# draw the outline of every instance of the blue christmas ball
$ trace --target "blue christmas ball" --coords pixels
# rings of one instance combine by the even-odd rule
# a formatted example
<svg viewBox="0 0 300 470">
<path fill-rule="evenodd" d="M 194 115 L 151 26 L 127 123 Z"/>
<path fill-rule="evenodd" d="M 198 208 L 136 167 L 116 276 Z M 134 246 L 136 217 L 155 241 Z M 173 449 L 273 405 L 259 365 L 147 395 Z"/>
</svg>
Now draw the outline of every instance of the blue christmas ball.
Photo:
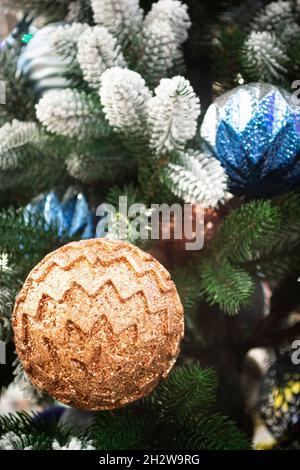
<svg viewBox="0 0 300 470">
<path fill-rule="evenodd" d="M 287 92 L 269 84 L 255 83 L 247 85 L 240 86 L 221 96 L 210 106 L 205 116 L 201 129 L 201 135 L 204 141 L 204 145 L 209 147 L 225 169 L 230 179 L 229 188 L 232 193 L 238 195 L 246 195 L 250 197 L 268 197 L 288 191 L 300 182 L 300 107 L 295 97 Z"/>
<path fill-rule="evenodd" d="M 51 226 L 57 227 L 58 235 L 61 236 L 65 235 L 71 237 L 79 237 L 82 239 L 86 239 L 93 238 L 95 235 L 93 220 L 93 216 L 90 210 L 86 199 L 83 194 L 70 192 L 61 199 L 57 195 L 53 190 L 47 194 L 41 196 L 26 206 L 26 214 L 31 218 L 35 216 L 44 218 L 45 224 L 45 229 Z"/>
</svg>

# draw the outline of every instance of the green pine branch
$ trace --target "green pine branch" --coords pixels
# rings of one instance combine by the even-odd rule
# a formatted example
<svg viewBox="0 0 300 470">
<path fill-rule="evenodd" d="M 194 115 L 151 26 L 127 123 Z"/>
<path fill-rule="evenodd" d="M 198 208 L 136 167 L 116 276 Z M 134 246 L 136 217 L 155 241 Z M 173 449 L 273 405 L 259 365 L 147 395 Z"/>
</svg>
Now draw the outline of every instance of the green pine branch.
<svg viewBox="0 0 300 470">
<path fill-rule="evenodd" d="M 49 421 L 35 415 L 29 415 L 23 412 L 0 417 L 0 447 L 5 445 L 17 449 L 53 449 L 54 439 L 61 446 L 66 445 L 72 436 L 77 436 L 82 442 L 91 445 L 98 450 L 167 449 L 187 450 L 194 449 L 249 449 L 250 445 L 247 439 L 230 420 L 212 411 L 212 406 L 215 402 L 216 382 L 216 374 L 210 369 L 203 370 L 197 365 L 191 365 L 182 369 L 174 370 L 150 397 L 125 408 L 111 412 L 103 412 L 96 415 L 89 427 L 82 432 L 80 430 L 60 425 L 55 419 Z"/>
<path fill-rule="evenodd" d="M 154 393 L 154 399 L 159 405 L 161 418 L 165 419 L 176 416 L 176 419 L 186 419 L 192 416 L 201 416 L 208 413 L 216 397 L 217 380 L 215 372 L 211 369 L 201 369 L 197 364 L 193 364 L 187 367 L 182 367 L 174 370 L 170 375 L 166 381 L 163 381 Z"/>
<path fill-rule="evenodd" d="M 212 59 L 212 63 L 215 85 L 215 93 L 219 95 L 237 86 L 239 77 L 241 79 L 242 65 L 241 61 L 243 46 L 246 37 L 237 24 L 225 24 L 227 25 L 222 25 L 213 38 Z"/>
<path fill-rule="evenodd" d="M 226 417 L 216 414 L 212 414 L 193 423 L 190 422 L 179 431 L 177 441 L 180 448 L 191 451 L 196 449 L 199 450 L 250 450 L 251 446 L 247 438 L 243 433 L 239 431 L 234 423 Z"/>
<path fill-rule="evenodd" d="M 88 431 L 92 437 L 97 449 L 106 450 L 117 450 L 124 449 L 128 450 L 149 448 L 150 442 L 152 441 L 156 422 L 153 416 L 146 412 L 141 413 L 136 409 L 126 408 L 123 410 L 119 410 L 115 412 L 103 412 L 97 416 L 93 423 Z"/>
<path fill-rule="evenodd" d="M 214 243 L 214 247 L 219 256 L 223 256 L 233 263 L 242 263 L 258 258 L 258 253 L 263 250 L 272 245 L 276 239 L 282 223 L 282 216 L 280 210 L 272 205 L 270 201 L 259 200 L 243 204 L 240 208 L 233 210 L 225 220 L 216 237 Z"/>
<path fill-rule="evenodd" d="M 254 282 L 250 274 L 245 270 L 234 266 L 224 259 L 220 259 L 220 260 L 212 258 L 213 259 L 208 259 L 201 263 L 200 270 L 201 279 L 200 282 L 200 289 L 209 304 L 213 305 L 218 304 L 221 309 L 226 313 L 230 315 L 234 315 L 238 313 L 241 307 L 249 305 L 250 300 L 254 290 Z"/>
<path fill-rule="evenodd" d="M 59 239 L 57 230 L 55 226 L 51 226 L 46 229 L 44 219 L 36 216 L 32 216 L 23 210 L 19 210 L 9 209 L 0 211 L 0 252 L 8 253 L 15 265 L 20 266 L 20 276 L 23 280 L 28 273 L 44 256 L 65 243 L 67 239 Z"/>
<path fill-rule="evenodd" d="M 84 184 L 91 184 L 99 181 L 113 183 L 127 179 L 131 175 L 133 176 L 136 170 L 136 162 L 125 150 L 116 137 L 112 140 L 105 140 L 94 142 L 80 143 L 75 150 L 71 151 L 67 159 L 67 169 L 70 175 Z"/>
<path fill-rule="evenodd" d="M 35 120 L 35 99 L 32 91 L 30 87 L 29 88 L 24 77 L 18 76 L 17 69 L 17 62 L 20 51 L 20 47 L 15 47 L 1 51 L 0 58 L 0 80 L 5 83 L 6 104 L 0 104 L 0 124 L 2 124 L 13 119 L 31 121 Z"/>
</svg>

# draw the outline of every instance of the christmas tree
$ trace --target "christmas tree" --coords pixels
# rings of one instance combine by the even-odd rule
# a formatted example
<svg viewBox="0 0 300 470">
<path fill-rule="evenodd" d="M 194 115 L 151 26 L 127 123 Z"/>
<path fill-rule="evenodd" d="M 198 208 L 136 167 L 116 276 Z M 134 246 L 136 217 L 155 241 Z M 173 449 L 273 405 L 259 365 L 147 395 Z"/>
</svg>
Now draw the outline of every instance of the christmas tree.
<svg viewBox="0 0 300 470">
<path fill-rule="evenodd" d="M 263 421 L 272 434 L 274 448 L 298 448 L 300 425 L 300 374 L 298 357 L 300 329 L 300 185 L 300 109 L 296 81 L 299 68 L 300 5 L 298 1 L 226 1 L 128 0 L 0 0 L 1 10 L 17 17 L 15 29 L 0 43 L 0 99 L 0 202 L 0 340 L 5 346 L 5 364 L 0 365 L 0 386 L 3 390 L 15 382 L 43 409 L 37 413 L 23 412 L 0 415 L 0 449 L 59 450 L 168 449 L 172 450 L 251 449 L 257 424 Z M 148 299 L 163 281 L 170 282 L 167 273 L 155 260 L 168 269 L 175 284 L 172 300 L 178 293 L 184 310 L 185 333 L 177 363 L 169 374 L 159 370 L 167 343 L 159 350 L 159 327 L 165 322 L 166 330 L 172 330 L 169 319 L 157 323 L 157 339 L 146 348 L 139 331 L 114 332 L 107 317 L 97 330 L 83 328 L 96 301 L 89 276 L 106 265 L 112 290 L 103 294 L 98 314 L 108 306 L 116 313 L 130 300 L 121 292 L 143 283 L 141 276 L 149 276 L 138 292 Z M 157 349 L 157 358 L 143 367 L 155 375 L 155 386 L 143 385 L 145 392 L 137 394 L 124 384 L 123 401 L 115 397 L 112 386 L 104 401 L 79 396 L 82 385 L 93 380 L 89 366 L 104 370 L 104 359 L 71 358 L 76 371 L 77 402 L 59 392 L 68 373 L 58 364 L 89 340 L 94 354 L 96 346 L 109 355 L 111 371 L 115 365 L 111 358 L 131 364 L 131 380 L 139 382 L 141 357 Z M 193 237 L 182 236 L 182 220 L 173 212 L 169 222 L 159 217 L 156 237 L 149 223 L 154 205 L 187 208 L 193 230 Z M 93 261 L 95 245 L 100 251 L 120 245 L 122 264 L 113 269 L 115 257 Z M 127 207 L 139 207 L 139 228 L 145 237 L 136 235 L 133 215 L 120 209 L 120 197 L 126 197 Z M 68 286 L 70 264 L 76 286 L 69 297 L 57 296 L 63 282 Z M 25 298 L 33 285 L 42 292 L 36 311 Z M 68 338 L 56 328 L 66 302 Z M 71 319 L 75 301 L 81 310 L 82 328 Z M 62 337 L 36 339 L 40 334 L 35 321 L 46 331 Z M 89 294 L 89 310 L 85 310 L 82 297 L 75 297 L 82 288 Z M 45 281 L 52 268 L 52 255 L 56 279 L 46 287 Z M 199 250 L 186 248 L 197 241 L 197 228 L 203 242 Z M 176 350 L 164 365 L 168 373 L 178 354 Z M 46 359 L 42 364 L 32 352 L 35 344 L 42 348 L 38 353 Z M 263 365 L 252 351 L 264 352 Z M 102 204 L 115 210 L 105 216 Z M 171 331 L 170 338 L 176 335 L 175 350 L 180 333 Z M 53 399 L 72 406 L 66 410 Z M 145 264 L 151 263 L 151 275 L 146 273 Z M 128 374 L 122 364 L 117 374 Z M 98 410 L 93 414 L 75 409 Z M 120 238 L 130 243 L 117 245 Z M 124 275 L 124 264 L 131 264 Z"/>
</svg>

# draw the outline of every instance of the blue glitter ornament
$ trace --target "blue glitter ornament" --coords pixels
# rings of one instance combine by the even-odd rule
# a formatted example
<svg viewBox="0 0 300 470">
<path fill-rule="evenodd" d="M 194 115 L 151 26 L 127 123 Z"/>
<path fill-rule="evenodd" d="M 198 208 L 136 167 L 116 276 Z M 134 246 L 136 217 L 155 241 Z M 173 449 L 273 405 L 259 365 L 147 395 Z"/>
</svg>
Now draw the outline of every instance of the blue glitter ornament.
<svg viewBox="0 0 300 470">
<path fill-rule="evenodd" d="M 205 116 L 201 129 L 201 135 L 204 141 L 204 145 L 209 147 L 225 169 L 230 179 L 229 188 L 233 194 L 254 197 L 269 197 L 292 189 L 300 180 L 300 108 L 295 99 L 292 95 L 270 84 L 254 83 L 236 88 L 218 98 L 209 108 Z"/>
<path fill-rule="evenodd" d="M 81 239 L 87 239 L 95 237 L 95 233 L 92 214 L 89 209 L 88 204 L 84 195 L 80 193 L 76 195 L 72 194 L 68 197 L 64 197 L 62 202 L 58 197 L 53 190 L 47 194 L 42 196 L 37 200 L 32 202 L 26 206 L 26 212 L 30 217 L 41 216 L 45 219 L 45 229 L 53 225 L 57 227 L 58 235 L 71 237 L 80 236 Z"/>
</svg>

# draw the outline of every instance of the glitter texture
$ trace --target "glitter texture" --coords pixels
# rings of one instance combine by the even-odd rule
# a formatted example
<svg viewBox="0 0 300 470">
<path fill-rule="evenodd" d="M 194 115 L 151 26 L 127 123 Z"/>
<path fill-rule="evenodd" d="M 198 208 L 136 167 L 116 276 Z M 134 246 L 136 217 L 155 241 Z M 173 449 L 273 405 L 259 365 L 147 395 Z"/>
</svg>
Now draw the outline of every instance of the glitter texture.
<svg viewBox="0 0 300 470">
<path fill-rule="evenodd" d="M 16 301 L 13 318 L 16 347 L 25 370 L 35 385 L 63 403 L 82 409 L 93 410 L 114 409 L 147 395 L 156 385 L 160 379 L 166 376 L 176 361 L 184 327 L 182 306 L 174 284 L 168 272 L 150 255 L 126 242 L 96 239 L 71 243 L 46 256 L 30 273 Z"/>
<path fill-rule="evenodd" d="M 68 235 L 66 236 L 73 237 L 79 234 L 81 239 L 93 238 L 95 232 L 93 226 L 93 217 L 86 199 L 82 193 L 74 194 L 70 193 L 70 197 L 64 197 L 62 201 L 57 197 L 54 191 L 51 191 L 26 206 L 26 212 L 31 218 L 37 216 L 42 216 L 45 221 L 45 229 L 49 228 L 49 226 L 56 226 L 58 231 L 59 236 Z"/>
<path fill-rule="evenodd" d="M 201 130 L 201 134 L 205 142 L 222 164 L 230 178 L 229 189 L 233 194 L 260 197 L 272 196 L 290 190 L 300 179 L 300 108 L 295 99 L 292 95 L 269 84 L 255 83 L 238 87 L 218 98 L 209 108 L 204 119 Z"/>
</svg>

